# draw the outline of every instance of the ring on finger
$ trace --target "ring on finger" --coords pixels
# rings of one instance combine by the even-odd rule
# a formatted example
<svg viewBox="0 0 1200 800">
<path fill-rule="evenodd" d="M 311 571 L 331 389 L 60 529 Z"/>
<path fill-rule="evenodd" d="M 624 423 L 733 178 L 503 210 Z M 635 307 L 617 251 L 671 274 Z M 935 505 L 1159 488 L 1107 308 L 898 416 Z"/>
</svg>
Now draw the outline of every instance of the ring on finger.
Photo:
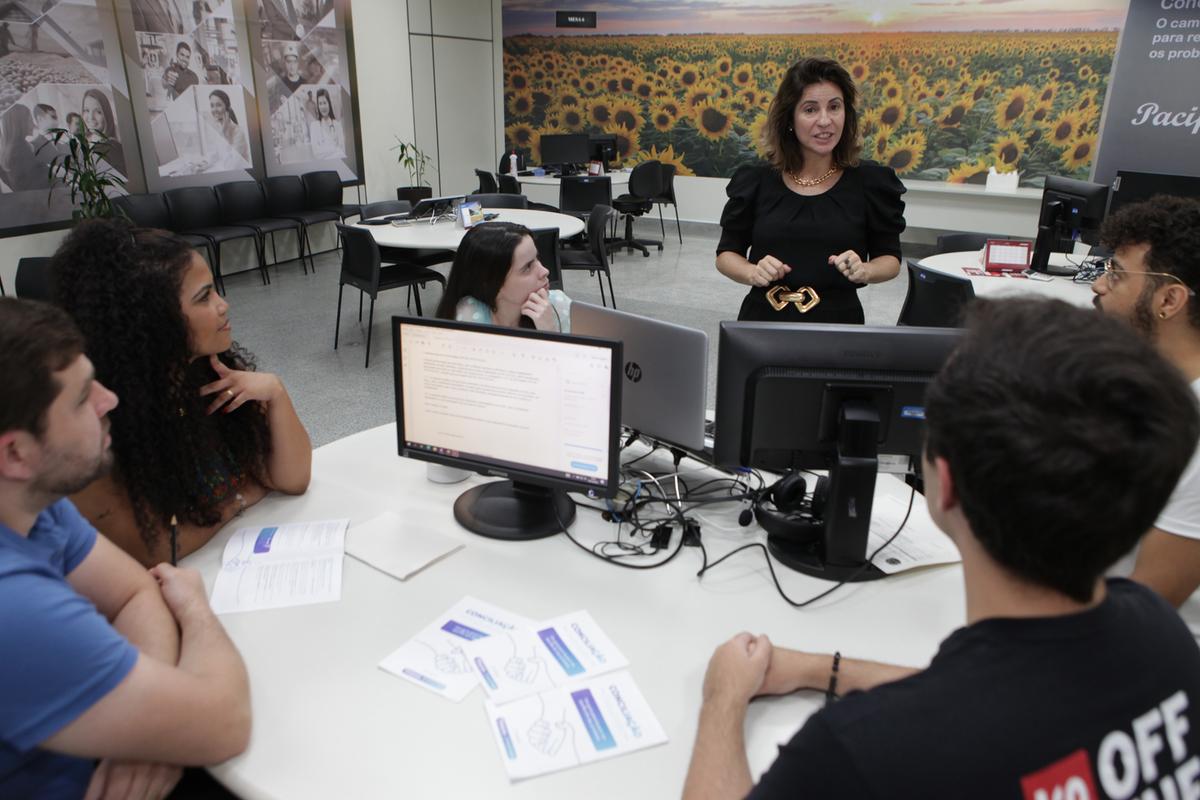
<svg viewBox="0 0 1200 800">
<path fill-rule="evenodd" d="M 230 398 L 232 399 L 234 396 L 234 392 L 230 389 L 226 389 L 224 393 Z"/>
</svg>

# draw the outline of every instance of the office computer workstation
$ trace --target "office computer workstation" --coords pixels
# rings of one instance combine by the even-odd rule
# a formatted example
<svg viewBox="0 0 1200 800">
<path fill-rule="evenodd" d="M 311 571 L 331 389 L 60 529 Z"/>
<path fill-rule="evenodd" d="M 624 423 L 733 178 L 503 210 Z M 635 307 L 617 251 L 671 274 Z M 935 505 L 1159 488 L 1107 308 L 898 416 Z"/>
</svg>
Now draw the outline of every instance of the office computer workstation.
<svg viewBox="0 0 1200 800">
<path fill-rule="evenodd" d="M 648 568 L 667 563 L 690 544 L 701 548 L 705 572 L 711 565 L 703 541 L 703 511 L 719 503 L 740 510 L 741 538 L 757 540 L 753 519 L 767 532 L 766 548 L 776 563 L 813 577 L 840 583 L 884 577 L 869 561 L 868 534 L 878 471 L 918 475 L 923 438 L 925 389 L 959 339 L 958 330 L 940 329 L 724 322 L 721 327 L 715 446 L 707 449 L 704 434 L 707 337 L 702 331 L 577 302 L 572 310 L 574 336 L 401 316 L 393 318 L 398 452 L 403 456 L 502 478 L 464 491 L 454 503 L 454 517 L 465 529 L 489 538 L 524 540 L 569 533 L 579 505 L 618 525 L 614 538 L 584 549 L 615 564 Z M 671 467 L 652 465 L 655 452 L 671 454 Z"/>
</svg>

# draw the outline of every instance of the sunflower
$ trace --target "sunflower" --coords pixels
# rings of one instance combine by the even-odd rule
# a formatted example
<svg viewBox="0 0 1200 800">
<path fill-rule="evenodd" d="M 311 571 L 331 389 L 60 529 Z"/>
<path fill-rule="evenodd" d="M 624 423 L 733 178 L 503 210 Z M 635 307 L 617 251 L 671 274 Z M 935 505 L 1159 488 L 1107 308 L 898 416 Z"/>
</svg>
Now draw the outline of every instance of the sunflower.
<svg viewBox="0 0 1200 800">
<path fill-rule="evenodd" d="M 616 104 L 612 97 L 601 96 L 593 99 L 587 106 L 587 110 L 588 118 L 593 125 L 602 128 L 611 122 Z"/>
<path fill-rule="evenodd" d="M 1037 102 L 1039 103 L 1052 104 L 1058 94 L 1060 87 L 1056 81 L 1051 81 L 1043 87 L 1038 95 Z"/>
<path fill-rule="evenodd" d="M 732 60 L 727 54 L 718 58 L 714 65 L 714 69 L 717 75 L 722 77 L 729 76 L 733 70 Z"/>
<path fill-rule="evenodd" d="M 588 118 L 584 107 L 580 106 L 568 106 L 559 108 L 559 114 L 561 125 L 565 130 L 575 132 L 581 131 L 587 123 Z"/>
<path fill-rule="evenodd" d="M 632 93 L 643 101 L 650 99 L 653 95 L 655 90 L 655 86 L 651 79 L 645 78 L 636 82 Z"/>
<path fill-rule="evenodd" d="M 695 175 L 694 171 L 683 163 L 683 156 L 674 152 L 672 145 L 668 145 L 660 152 L 656 146 L 651 146 L 649 150 L 643 150 L 636 153 L 630 161 L 630 166 L 649 161 L 657 161 L 663 164 L 670 164 L 674 166 L 676 175 L 691 176 Z"/>
<path fill-rule="evenodd" d="M 1034 90 L 1027 84 L 1022 84 L 1012 88 L 997 104 L 995 112 L 995 121 L 999 127 L 1006 130 L 1026 118 L 1030 111 L 1035 94 Z"/>
<path fill-rule="evenodd" d="M 541 133 L 562 133 L 566 132 L 562 122 L 561 112 L 556 109 L 547 112 L 541 124 Z"/>
<path fill-rule="evenodd" d="M 508 100 L 507 107 L 510 115 L 516 117 L 520 117 L 529 115 L 533 111 L 534 105 L 533 93 L 528 90 L 515 91 Z"/>
<path fill-rule="evenodd" d="M 610 75 L 603 79 L 603 87 L 604 91 L 611 95 L 615 95 L 621 92 L 621 76 L 615 75 Z"/>
<path fill-rule="evenodd" d="M 959 99 L 947 106 L 937 118 L 937 123 L 940 128 L 947 129 L 959 127 L 966 115 L 971 109 L 973 104 L 968 98 Z"/>
<path fill-rule="evenodd" d="M 1039 103 L 1031 114 L 1030 119 L 1033 123 L 1044 126 L 1049 119 L 1052 112 L 1052 107 L 1044 103 Z"/>
<path fill-rule="evenodd" d="M 612 106 L 612 119 L 615 124 L 627 130 L 638 130 L 644 123 L 639 104 L 621 99 Z"/>
<path fill-rule="evenodd" d="M 868 64 L 863 62 L 856 62 L 851 64 L 847 71 L 848 71 L 855 82 L 861 82 L 870 76 L 870 68 Z"/>
<path fill-rule="evenodd" d="M 1072 171 L 1089 165 L 1095 153 L 1097 138 L 1096 134 L 1086 134 L 1073 141 L 1068 148 L 1064 150 L 1060 158 L 1067 169 Z"/>
<path fill-rule="evenodd" d="M 1094 72 L 1091 66 L 1084 64 L 1079 69 L 1077 73 L 1080 80 L 1087 80 Z"/>
<path fill-rule="evenodd" d="M 630 131 L 616 125 L 611 124 L 601 127 L 602 132 L 613 135 L 616 139 L 617 161 L 622 162 L 630 158 L 640 149 L 639 136 L 637 131 Z"/>
<path fill-rule="evenodd" d="M 993 141 L 992 152 L 997 167 L 1006 166 L 1011 167 L 1015 166 L 1024 153 L 1026 143 L 1020 135 L 1015 133 L 1008 133 Z"/>
<path fill-rule="evenodd" d="M 540 152 L 540 134 L 532 128 L 529 124 L 521 122 L 509 126 L 505 128 L 506 141 L 510 143 L 512 147 L 527 149 L 534 153 L 536 158 Z"/>
<path fill-rule="evenodd" d="M 924 134 L 920 132 L 914 132 L 903 137 L 892 146 L 887 149 L 883 155 L 883 163 L 892 168 L 899 176 L 916 170 L 924 154 L 926 143 Z"/>
<path fill-rule="evenodd" d="M 947 179 L 947 183 L 972 184 L 985 185 L 991 162 L 985 158 L 980 158 L 972 162 L 963 162 L 949 172 Z"/>
<path fill-rule="evenodd" d="M 938 100 L 944 99 L 950 92 L 952 88 L 950 82 L 944 79 L 940 79 L 934 83 L 930 89 L 930 93 Z"/>
<path fill-rule="evenodd" d="M 526 74 L 518 68 L 509 72 L 506 78 L 508 88 L 514 91 L 520 91 L 529 88 L 529 80 Z"/>
<path fill-rule="evenodd" d="M 660 101 L 657 107 L 670 113 L 673 118 L 678 119 L 681 115 L 681 105 L 671 96 Z"/>
<path fill-rule="evenodd" d="M 707 100 L 692 108 L 692 119 L 698 132 L 704 137 L 714 141 L 722 139 L 731 129 L 734 119 L 734 114 L 726 105 Z"/>
<path fill-rule="evenodd" d="M 754 82 L 753 70 L 751 65 L 747 63 L 736 66 L 732 73 L 732 79 L 735 85 L 742 87 L 746 87 L 751 86 Z"/>
<path fill-rule="evenodd" d="M 1071 110 L 1060 115 L 1047 124 L 1047 134 L 1049 142 L 1059 147 L 1066 147 L 1077 137 L 1084 122 L 1084 115 L 1081 111 Z"/>
<path fill-rule="evenodd" d="M 769 115 L 764 113 L 758 115 L 750 125 L 748 131 L 748 135 L 759 158 L 767 159 L 765 136 L 769 119 Z"/>
<path fill-rule="evenodd" d="M 700 81 L 702 76 L 698 68 L 693 65 L 689 64 L 684 66 L 679 74 L 679 81 L 686 89 L 694 86 Z"/>
<path fill-rule="evenodd" d="M 599 93 L 602 87 L 594 77 L 583 78 L 579 87 L 577 87 L 584 95 L 593 96 Z"/>
<path fill-rule="evenodd" d="M 902 101 L 891 101 L 879 108 L 878 115 L 879 125 L 893 129 L 902 125 L 908 117 L 908 110 Z"/>
<path fill-rule="evenodd" d="M 876 135 L 874 140 L 869 149 L 876 160 L 883 160 L 890 146 L 890 135 L 893 131 L 888 128 L 881 128 Z"/>
<path fill-rule="evenodd" d="M 650 120 L 657 131 L 664 132 L 670 131 L 674 126 L 676 122 L 676 115 L 671 112 L 665 105 L 660 104 L 651 112 Z"/>
<path fill-rule="evenodd" d="M 559 108 L 563 108 L 569 106 L 578 106 L 582 104 L 582 99 L 580 94 L 576 92 L 568 90 L 562 90 L 559 94 L 555 104 Z"/>
<path fill-rule="evenodd" d="M 717 93 L 716 88 L 710 84 L 705 83 L 694 86 L 686 92 L 685 97 L 684 104 L 686 108 L 693 110 L 702 103 L 712 100 L 716 97 Z"/>
<path fill-rule="evenodd" d="M 1074 106 L 1076 110 L 1085 111 L 1096 107 L 1097 92 L 1093 89 L 1089 89 L 1080 93 L 1079 97 Z"/>
</svg>

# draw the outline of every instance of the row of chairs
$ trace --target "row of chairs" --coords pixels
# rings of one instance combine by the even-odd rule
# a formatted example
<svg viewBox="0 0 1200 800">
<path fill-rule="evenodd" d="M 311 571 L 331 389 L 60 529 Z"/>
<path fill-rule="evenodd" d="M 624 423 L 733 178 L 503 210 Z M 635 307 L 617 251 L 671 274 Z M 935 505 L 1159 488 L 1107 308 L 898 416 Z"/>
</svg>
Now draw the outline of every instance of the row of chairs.
<svg viewBox="0 0 1200 800">
<path fill-rule="evenodd" d="M 219 292 L 224 293 L 220 248 L 223 242 L 245 239 L 253 240 L 258 265 L 264 284 L 270 282 L 265 256 L 265 242 L 269 234 L 275 261 L 275 233 L 292 231 L 296 234 L 300 259 L 306 273 L 309 266 L 315 267 L 309 232 L 310 226 L 328 222 L 342 222 L 361 213 L 360 205 L 343 203 L 341 179 L 334 170 L 305 173 L 300 176 L 276 176 L 260 181 L 244 180 L 206 186 L 178 188 L 159 193 L 130 195 L 114 198 L 114 206 L 139 226 L 161 228 L 175 232 L 197 248 L 206 252 Z M 307 253 L 308 265 L 303 265 Z"/>
</svg>

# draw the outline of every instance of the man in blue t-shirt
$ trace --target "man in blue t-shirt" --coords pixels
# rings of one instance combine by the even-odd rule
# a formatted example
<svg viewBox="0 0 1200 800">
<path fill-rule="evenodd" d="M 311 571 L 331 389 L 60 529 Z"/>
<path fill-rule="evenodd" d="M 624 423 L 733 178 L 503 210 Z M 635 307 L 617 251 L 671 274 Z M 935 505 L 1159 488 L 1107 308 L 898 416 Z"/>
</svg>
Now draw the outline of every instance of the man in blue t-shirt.
<svg viewBox="0 0 1200 800">
<path fill-rule="evenodd" d="M 118 398 L 96 379 L 80 333 L 62 310 L 40 303 L 0 297 L 0 372 L 6 384 L 0 395 L 0 655 L 0 798 L 77 798 L 85 795 L 163 797 L 180 777 L 178 765 L 216 764 L 245 749 L 250 723 L 247 676 L 242 661 L 209 608 L 200 575 L 163 564 L 148 572 L 95 531 L 64 497 L 86 486 L 112 463 L 106 415 Z"/>
<path fill-rule="evenodd" d="M 1103 576 L 1154 522 L 1193 453 L 1200 427 L 1194 396 L 1176 370 L 1118 321 L 1053 300 L 1015 299 L 978 303 L 969 311 L 967 334 L 931 385 L 926 395 L 925 499 L 933 519 L 961 551 L 968 623 L 945 639 L 929 665 L 922 670 L 775 647 L 767 637 L 743 633 L 717 648 L 707 669 L 695 748 L 684 791 L 685 800 L 704 798 L 1020 798 L 1024 800 L 1200 797 L 1200 650 L 1173 609 L 1157 594 L 1135 582 Z M 839 700 L 812 715 L 755 785 L 745 751 L 743 727 L 752 698 L 816 688 Z"/>
</svg>

